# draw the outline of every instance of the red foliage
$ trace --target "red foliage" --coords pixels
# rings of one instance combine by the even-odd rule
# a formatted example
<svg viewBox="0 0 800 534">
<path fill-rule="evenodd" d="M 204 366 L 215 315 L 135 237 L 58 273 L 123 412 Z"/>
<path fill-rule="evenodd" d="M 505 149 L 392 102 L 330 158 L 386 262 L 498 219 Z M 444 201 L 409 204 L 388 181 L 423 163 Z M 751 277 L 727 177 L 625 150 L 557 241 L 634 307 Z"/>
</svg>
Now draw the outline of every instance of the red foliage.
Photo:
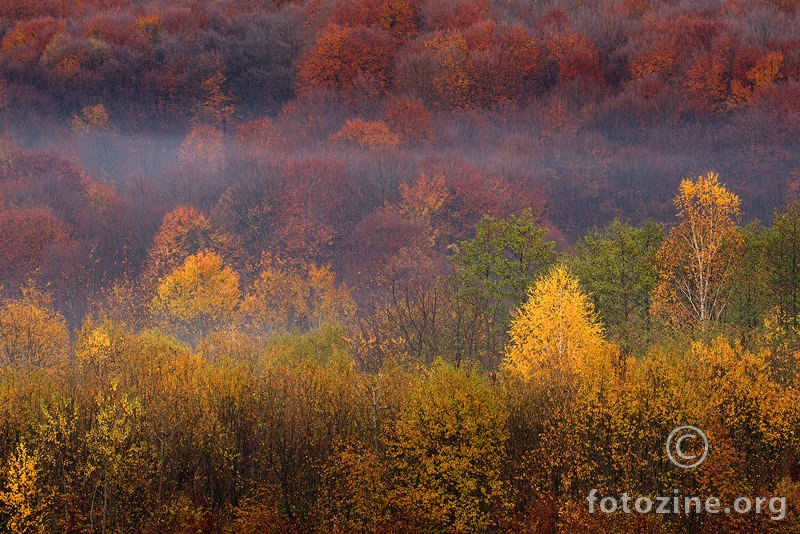
<svg viewBox="0 0 800 534">
<path fill-rule="evenodd" d="M 600 65 L 600 56 L 596 47 L 590 40 L 580 33 L 568 31 L 564 33 L 551 34 L 548 38 L 546 43 L 551 56 L 557 63 L 559 83 L 565 83 L 574 80 L 581 80 L 596 86 L 603 85 L 604 79 Z"/>
<path fill-rule="evenodd" d="M 4 280 L 10 278 L 18 280 L 32 273 L 39 265 L 43 255 L 48 248 L 56 244 L 62 244 L 68 241 L 68 234 L 63 225 L 55 216 L 42 209 L 17 210 L 13 209 L 0 212 L 0 271 Z"/>
<path fill-rule="evenodd" d="M 379 26 L 381 21 L 383 0 L 341 0 L 336 3 L 334 14 L 334 21 L 336 24 L 353 27 L 361 26 L 365 27 L 374 26 Z"/>
<path fill-rule="evenodd" d="M 389 31 L 398 38 L 402 39 L 407 38 L 417 33 L 419 28 L 421 2 L 418 0 L 384 0 L 381 7 L 381 13 L 380 26 L 385 30 Z"/>
<path fill-rule="evenodd" d="M 31 63 L 37 61 L 49 42 L 57 32 L 65 30 L 65 23 L 49 17 L 24 22 L 20 22 L 7 33 L 0 44 L 0 48 L 14 58 L 20 61 Z"/>
<path fill-rule="evenodd" d="M 236 144 L 242 148 L 258 149 L 263 150 L 271 147 L 273 148 L 283 143 L 283 139 L 278 132 L 275 126 L 269 118 L 265 117 L 257 120 L 250 121 L 239 126 L 236 135 Z"/>
<path fill-rule="evenodd" d="M 539 51 L 530 35 L 521 27 L 495 23 L 491 21 L 484 21 L 470 28 L 465 34 L 470 51 L 470 76 L 472 83 L 471 99 L 480 107 L 485 107 L 492 103 L 515 100 L 523 94 L 526 84 L 533 79 L 538 67 Z"/>
<path fill-rule="evenodd" d="M 465 0 L 428 0 L 422 10 L 423 25 L 426 29 L 444 31 L 454 29 L 465 28 L 481 21 L 491 18 L 492 14 L 490 0 L 479 0 L 475 1 Z"/>
<path fill-rule="evenodd" d="M 275 211 L 275 220 L 276 254 L 282 258 L 307 261 L 317 261 L 333 243 L 334 238 L 339 236 L 348 211 L 343 205 L 349 193 L 345 178 L 345 168 L 343 162 L 333 159 L 292 159 L 285 162 L 280 171 L 282 188 L 278 195 L 278 207 Z"/>
<path fill-rule="evenodd" d="M 21 152 L 16 154 L 10 167 L 6 172 L 0 175 L 0 194 L 9 206 L 20 208 L 45 207 L 74 230 L 83 226 L 87 204 L 86 186 L 88 182 L 81 169 L 73 162 L 52 152 Z"/>
<path fill-rule="evenodd" d="M 433 132 L 433 117 L 420 100 L 406 99 L 395 99 L 389 105 L 386 112 L 385 120 L 393 132 L 397 133 L 404 142 L 426 144 L 432 140 Z"/>
<path fill-rule="evenodd" d="M 0 20 L 4 19 L 9 20 L 19 20 L 23 21 L 45 16 L 58 17 L 65 14 L 68 3 L 61 0 L 3 0 L 0 4 Z"/>
</svg>

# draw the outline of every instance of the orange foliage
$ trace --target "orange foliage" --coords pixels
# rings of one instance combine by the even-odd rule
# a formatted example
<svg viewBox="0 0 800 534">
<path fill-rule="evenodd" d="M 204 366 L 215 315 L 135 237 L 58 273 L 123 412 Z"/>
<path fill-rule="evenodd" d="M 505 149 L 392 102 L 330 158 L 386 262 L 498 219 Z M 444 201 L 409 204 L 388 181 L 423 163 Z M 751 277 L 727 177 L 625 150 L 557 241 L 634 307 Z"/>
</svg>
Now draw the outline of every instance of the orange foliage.
<svg viewBox="0 0 800 534">
<path fill-rule="evenodd" d="M 186 258 L 203 250 L 221 251 L 225 246 L 227 240 L 224 235 L 214 232 L 208 219 L 193 207 L 179 206 L 164 216 L 160 230 L 155 236 L 148 254 L 149 272 L 155 277 L 159 277 L 171 271 L 181 265 Z"/>
<path fill-rule="evenodd" d="M 639 79 L 650 73 L 658 73 L 666 77 L 671 76 L 676 66 L 676 57 L 677 53 L 673 44 L 668 42 L 658 42 L 652 49 L 646 50 L 636 57 L 630 63 L 630 70 L 631 76 L 635 79 Z"/>
<path fill-rule="evenodd" d="M 19 61 L 28 62 L 37 61 L 49 42 L 57 32 L 64 30 L 66 23 L 47 17 L 25 22 L 20 22 L 7 33 L 0 44 L 0 48 Z"/>
<path fill-rule="evenodd" d="M 336 3 L 334 13 L 334 23 L 345 26 L 354 27 L 361 26 L 365 27 L 378 26 L 381 20 L 382 4 L 382 0 L 341 0 Z"/>
<path fill-rule="evenodd" d="M 480 107 L 487 107 L 490 103 L 514 100 L 522 95 L 527 82 L 533 77 L 538 67 L 539 51 L 534 41 L 524 29 L 518 26 L 502 25 L 489 21 L 485 21 L 471 27 L 465 34 L 470 51 L 470 76 L 472 85 L 471 100 Z"/>
<path fill-rule="evenodd" d="M 467 27 L 491 17 L 491 6 L 488 0 L 471 1 L 467 0 L 431 0 L 425 3 L 422 13 L 425 28 L 433 30 L 449 30 Z"/>
<path fill-rule="evenodd" d="M 381 7 L 380 27 L 390 32 L 397 37 L 403 39 L 414 35 L 418 32 L 421 2 L 418 0 L 384 0 Z"/>
<path fill-rule="evenodd" d="M 386 123 L 382 121 L 378 121 L 370 122 L 358 118 L 348 120 L 338 133 L 329 136 L 332 141 L 349 141 L 354 143 L 363 148 L 385 148 L 397 145 L 399 142 L 399 138 L 397 134 L 390 131 Z"/>
<path fill-rule="evenodd" d="M 333 25 L 327 28 L 312 47 L 300 64 L 297 76 L 297 91 L 302 94 L 318 89 L 338 89 L 346 91 L 353 89 L 359 82 L 359 77 L 364 77 L 373 84 L 379 93 L 385 93 L 390 88 L 393 50 L 391 37 L 387 32 L 363 27 L 351 28 Z"/>
<path fill-rule="evenodd" d="M 439 228 L 436 228 L 434 223 L 445 204 L 449 200 L 450 194 L 443 176 L 439 174 L 429 175 L 423 173 L 415 183 L 410 186 L 406 183 L 400 184 L 400 192 L 401 200 L 397 208 L 398 212 L 410 220 L 418 224 L 424 231 L 429 241 L 430 246 L 435 245 L 440 232 Z"/>
<path fill-rule="evenodd" d="M 687 73 L 686 87 L 694 101 L 704 109 L 712 111 L 724 110 L 729 94 L 729 77 L 726 65 L 717 57 L 708 53 L 696 60 Z"/>
<path fill-rule="evenodd" d="M 197 126 L 192 128 L 182 143 L 178 151 L 178 159 L 183 163 L 197 163 L 207 165 L 214 165 L 220 162 L 222 154 L 224 133 L 221 130 L 212 126 Z"/>
<path fill-rule="evenodd" d="M 432 98 L 435 104 L 454 109 L 464 108 L 469 102 L 470 83 L 468 69 L 468 45 L 462 34 L 456 32 L 448 33 L 436 32 L 423 42 L 424 48 L 431 54 L 437 65 L 432 82 L 433 90 Z"/>
<path fill-rule="evenodd" d="M 546 44 L 552 58 L 558 63 L 558 78 L 560 83 L 568 82 L 577 79 L 586 81 L 594 85 L 602 84 L 604 80 L 600 65 L 600 56 L 594 44 L 582 34 L 576 32 L 552 33 L 548 38 Z"/>
</svg>

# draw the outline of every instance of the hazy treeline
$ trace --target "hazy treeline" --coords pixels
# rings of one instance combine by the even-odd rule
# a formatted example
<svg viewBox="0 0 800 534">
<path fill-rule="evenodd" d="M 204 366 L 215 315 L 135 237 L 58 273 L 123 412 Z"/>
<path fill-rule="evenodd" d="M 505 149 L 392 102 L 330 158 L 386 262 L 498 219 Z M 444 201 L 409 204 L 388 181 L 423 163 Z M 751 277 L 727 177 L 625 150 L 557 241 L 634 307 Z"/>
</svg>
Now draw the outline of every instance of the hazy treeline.
<svg viewBox="0 0 800 534">
<path fill-rule="evenodd" d="M 439 252 L 466 236 L 485 212 L 500 218 L 528 207 L 562 247 L 618 215 L 636 223 L 650 217 L 667 222 L 672 212 L 669 200 L 680 178 L 716 169 L 742 198 L 745 217 L 769 220 L 773 210 L 796 192 L 800 100 L 797 7 L 794 2 L 480 2 L 399 0 L 352 2 L 81 2 L 30 2 L 14 0 L 0 6 L 0 190 L 3 236 L 12 242 L 0 268 L 4 289 L 14 292 L 32 272 L 40 284 L 50 283 L 55 301 L 76 327 L 100 289 L 123 275 L 136 277 L 146 269 L 147 252 L 165 214 L 182 205 L 196 207 L 220 231 L 235 237 L 240 269 L 246 277 L 265 250 L 285 261 L 308 260 L 329 264 L 353 286 L 383 267 L 400 248 L 426 240 Z M 23 225 L 33 246 L 16 246 L 8 227 Z"/>
</svg>

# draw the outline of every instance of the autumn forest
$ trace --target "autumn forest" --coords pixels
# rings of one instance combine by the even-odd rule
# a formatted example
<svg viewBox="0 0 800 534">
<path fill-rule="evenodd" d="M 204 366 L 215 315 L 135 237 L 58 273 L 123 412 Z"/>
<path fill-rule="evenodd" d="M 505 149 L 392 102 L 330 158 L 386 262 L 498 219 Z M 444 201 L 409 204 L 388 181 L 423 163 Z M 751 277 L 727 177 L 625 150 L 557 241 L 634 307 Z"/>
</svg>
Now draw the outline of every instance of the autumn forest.
<svg viewBox="0 0 800 534">
<path fill-rule="evenodd" d="M 0 5 L 0 533 L 590 533 L 691 534 L 800 533 L 800 2 L 793 0 L 1 0 Z M 780 521 L 768 514 L 590 513 L 586 494 L 614 495 L 783 496 L 789 505 Z M 703 428 L 711 445 L 705 464 L 689 470 L 673 466 L 663 445 L 672 428 L 689 424 Z"/>
</svg>

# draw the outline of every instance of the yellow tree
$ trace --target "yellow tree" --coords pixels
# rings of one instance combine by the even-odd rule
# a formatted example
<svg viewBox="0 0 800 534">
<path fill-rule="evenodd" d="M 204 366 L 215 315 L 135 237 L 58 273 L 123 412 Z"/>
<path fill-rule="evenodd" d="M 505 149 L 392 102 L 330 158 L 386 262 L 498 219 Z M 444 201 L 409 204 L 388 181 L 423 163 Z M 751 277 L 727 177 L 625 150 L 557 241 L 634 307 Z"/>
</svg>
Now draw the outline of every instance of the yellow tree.
<svg viewBox="0 0 800 534">
<path fill-rule="evenodd" d="M 696 181 L 685 179 L 680 183 L 679 192 L 674 201 L 680 221 L 669 233 L 658 254 L 659 278 L 653 297 L 653 312 L 666 318 L 676 326 L 698 327 L 703 332 L 718 322 L 726 306 L 730 282 L 736 266 L 736 260 L 743 252 L 744 242 L 737 228 L 740 217 L 739 209 L 740 199 L 719 182 L 718 174 L 710 172 L 705 176 L 699 176 Z"/>
<path fill-rule="evenodd" d="M 187 333 L 190 341 L 199 342 L 214 325 L 224 325 L 233 319 L 241 297 L 238 274 L 229 267 L 224 265 L 221 257 L 213 252 L 200 251 L 196 254 L 188 257 L 182 265 L 160 281 L 153 303 L 154 310 L 163 315 L 175 330 Z"/>
<path fill-rule="evenodd" d="M 10 460 L 7 472 L 6 490 L 0 493 L 0 501 L 4 518 L 5 532 L 14 533 L 45 533 L 45 527 L 44 521 L 48 499 L 44 494 L 39 477 L 38 453 L 30 454 L 24 443 L 20 442 Z"/>
<path fill-rule="evenodd" d="M 336 283 L 335 274 L 328 266 L 318 266 L 314 263 L 298 266 L 292 266 L 278 258 L 265 256 L 262 262 L 262 270 L 250 288 L 244 307 L 249 312 L 252 326 L 257 332 L 268 335 L 282 331 L 303 330 L 321 327 L 325 324 L 344 320 L 351 315 L 355 306 L 346 286 Z"/>
<path fill-rule="evenodd" d="M 23 290 L 23 295 L 21 299 L 9 301 L 0 310 L 0 366 L 24 367 L 28 366 L 57 367 L 67 363 L 69 343 L 69 333 L 63 316 L 52 310 L 49 296 L 30 287 Z"/>
<path fill-rule="evenodd" d="M 525 378 L 567 376 L 575 374 L 582 375 L 599 371 L 600 356 L 610 350 L 602 335 L 602 329 L 595 317 L 592 303 L 580 287 L 578 281 L 564 267 L 560 266 L 538 280 L 528 292 L 528 300 L 516 313 L 512 321 L 510 332 L 510 342 L 506 350 L 506 367 L 514 374 Z"/>
<path fill-rule="evenodd" d="M 493 524 L 510 506 L 508 490 L 502 476 L 504 449 L 507 436 L 506 423 L 508 414 L 492 384 L 468 366 L 459 369 L 438 360 L 412 390 L 391 429 L 388 451 L 392 460 L 390 502 L 399 510 L 399 515 L 413 524 L 412 532 L 440 532 L 461 533 L 490 531 Z"/>
</svg>

